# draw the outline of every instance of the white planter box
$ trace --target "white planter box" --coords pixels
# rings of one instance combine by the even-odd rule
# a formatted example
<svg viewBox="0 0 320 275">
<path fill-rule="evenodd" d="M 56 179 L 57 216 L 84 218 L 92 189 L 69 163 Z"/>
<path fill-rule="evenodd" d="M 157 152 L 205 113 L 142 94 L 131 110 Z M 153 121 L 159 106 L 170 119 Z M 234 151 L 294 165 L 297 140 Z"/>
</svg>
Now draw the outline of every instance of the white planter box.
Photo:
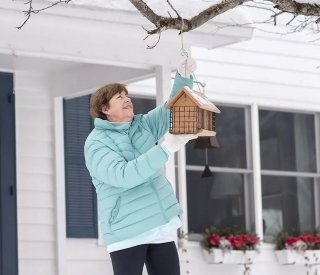
<svg viewBox="0 0 320 275">
<path fill-rule="evenodd" d="M 210 251 L 202 249 L 202 250 L 204 257 L 205 261 L 210 264 L 219 264 L 223 263 L 223 253 L 221 249 L 210 249 Z"/>
<path fill-rule="evenodd" d="M 276 253 L 276 257 L 279 263 L 282 264 L 320 264 L 320 250 L 307 250 L 304 252 L 299 252 L 292 250 L 279 250 L 274 253 Z"/>
<path fill-rule="evenodd" d="M 287 264 L 295 264 L 296 262 L 297 253 L 295 251 L 287 250 L 277 250 L 276 252 L 275 250 L 276 257 L 279 263 L 284 265 Z"/>
<path fill-rule="evenodd" d="M 257 255 L 257 253 L 258 252 L 249 250 L 247 251 L 241 251 L 233 250 L 224 254 L 224 263 L 231 264 L 252 264 Z"/>
</svg>

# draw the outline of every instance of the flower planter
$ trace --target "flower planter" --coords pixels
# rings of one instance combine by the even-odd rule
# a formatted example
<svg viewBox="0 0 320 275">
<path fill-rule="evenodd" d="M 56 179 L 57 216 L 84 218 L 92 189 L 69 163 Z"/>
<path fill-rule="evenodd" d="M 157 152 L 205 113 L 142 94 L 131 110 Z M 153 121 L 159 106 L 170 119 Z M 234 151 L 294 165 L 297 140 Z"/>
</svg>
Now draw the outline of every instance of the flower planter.
<svg viewBox="0 0 320 275">
<path fill-rule="evenodd" d="M 274 253 L 276 253 L 276 257 L 279 263 L 284 265 L 287 264 L 320 264 L 320 250 L 308 250 L 300 252 L 299 252 L 292 250 L 278 250 Z"/>
<path fill-rule="evenodd" d="M 223 261 L 224 255 L 222 250 L 221 249 L 217 249 L 211 248 L 209 251 L 207 250 L 202 249 L 203 255 L 206 262 L 210 264 L 218 264 L 223 263 Z"/>
<path fill-rule="evenodd" d="M 257 252 L 252 250 L 242 251 L 236 250 L 232 250 L 229 252 L 225 253 L 224 259 L 224 263 L 233 264 L 252 264 L 257 255 Z"/>
<path fill-rule="evenodd" d="M 289 264 L 295 264 L 297 261 L 299 257 L 298 256 L 302 257 L 300 256 L 302 255 L 297 255 L 299 254 L 295 251 L 289 250 L 277 250 L 276 252 L 275 250 L 276 257 L 279 263 L 284 265 Z"/>
</svg>

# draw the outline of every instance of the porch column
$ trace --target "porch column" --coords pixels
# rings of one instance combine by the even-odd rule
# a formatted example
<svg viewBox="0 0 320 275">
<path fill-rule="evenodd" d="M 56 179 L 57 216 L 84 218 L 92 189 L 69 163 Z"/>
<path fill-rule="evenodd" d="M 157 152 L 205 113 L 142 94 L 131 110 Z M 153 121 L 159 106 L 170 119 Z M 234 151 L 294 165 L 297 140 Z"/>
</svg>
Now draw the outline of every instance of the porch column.
<svg viewBox="0 0 320 275">
<path fill-rule="evenodd" d="M 170 67 L 156 66 L 155 73 L 156 71 L 156 101 L 157 107 L 160 103 L 161 104 L 167 100 L 171 91 L 172 84 L 171 83 L 171 71 Z M 174 190 L 175 193 L 176 191 L 175 176 L 175 165 L 174 156 L 170 156 L 165 166 L 165 175 L 167 178 L 172 184 L 172 186 Z"/>
</svg>

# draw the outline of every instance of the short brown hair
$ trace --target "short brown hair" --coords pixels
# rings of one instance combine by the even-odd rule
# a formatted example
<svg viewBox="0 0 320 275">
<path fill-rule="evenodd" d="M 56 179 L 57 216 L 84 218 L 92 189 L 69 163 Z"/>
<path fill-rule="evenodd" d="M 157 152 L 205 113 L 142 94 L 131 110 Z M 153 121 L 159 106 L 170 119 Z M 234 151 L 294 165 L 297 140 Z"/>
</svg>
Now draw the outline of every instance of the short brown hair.
<svg viewBox="0 0 320 275">
<path fill-rule="evenodd" d="M 120 93 L 124 91 L 127 95 L 129 93 L 128 92 L 125 85 L 123 84 L 117 83 L 113 83 L 101 87 L 94 93 L 92 95 L 90 101 L 90 114 L 93 118 L 97 118 L 106 119 L 106 115 L 102 112 L 102 108 L 105 106 L 109 107 L 109 102 L 111 98 L 115 95 Z"/>
</svg>

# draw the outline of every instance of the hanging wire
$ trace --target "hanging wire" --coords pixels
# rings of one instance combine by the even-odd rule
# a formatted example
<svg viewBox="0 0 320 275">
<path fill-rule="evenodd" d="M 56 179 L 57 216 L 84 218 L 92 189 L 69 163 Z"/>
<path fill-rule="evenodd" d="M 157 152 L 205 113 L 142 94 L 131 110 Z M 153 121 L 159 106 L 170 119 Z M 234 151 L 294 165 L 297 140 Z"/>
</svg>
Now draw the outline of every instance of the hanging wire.
<svg viewBox="0 0 320 275">
<path fill-rule="evenodd" d="M 208 151 L 206 147 L 205 150 L 205 164 L 208 165 Z"/>
<path fill-rule="evenodd" d="M 182 18 L 181 31 L 180 29 L 181 41 L 181 56 L 186 56 L 188 59 L 188 53 L 186 49 L 184 47 L 183 33 L 184 25 L 184 21 Z"/>
<path fill-rule="evenodd" d="M 196 77 L 194 71 L 192 74 L 195 80 L 194 83 L 196 83 L 198 87 L 200 93 L 201 91 L 199 84 L 200 86 L 201 84 L 202 89 L 202 93 L 205 94 L 205 89 L 206 83 L 204 82 L 199 82 Z"/>
<path fill-rule="evenodd" d="M 183 32 L 184 24 L 184 20 L 182 19 L 180 34 L 181 36 L 181 48 L 180 53 L 181 51 L 181 56 L 186 56 L 185 67 L 185 74 L 186 76 L 186 72 L 187 68 L 186 68 L 188 57 L 189 57 L 188 54 L 187 50 L 184 47 Z"/>
<path fill-rule="evenodd" d="M 187 50 L 184 47 L 183 33 L 184 25 L 184 21 L 182 18 L 181 31 L 180 29 L 181 41 L 181 56 L 186 56 L 185 70 L 185 74 L 186 76 L 187 64 L 187 60 L 189 57 Z M 204 82 L 199 82 L 196 77 L 195 73 L 193 71 L 192 75 L 195 80 L 194 83 L 196 83 L 198 87 L 199 92 L 203 92 L 201 93 L 205 94 L 205 89 L 206 83 Z M 202 88 L 202 90 L 201 91 L 200 84 Z"/>
</svg>

